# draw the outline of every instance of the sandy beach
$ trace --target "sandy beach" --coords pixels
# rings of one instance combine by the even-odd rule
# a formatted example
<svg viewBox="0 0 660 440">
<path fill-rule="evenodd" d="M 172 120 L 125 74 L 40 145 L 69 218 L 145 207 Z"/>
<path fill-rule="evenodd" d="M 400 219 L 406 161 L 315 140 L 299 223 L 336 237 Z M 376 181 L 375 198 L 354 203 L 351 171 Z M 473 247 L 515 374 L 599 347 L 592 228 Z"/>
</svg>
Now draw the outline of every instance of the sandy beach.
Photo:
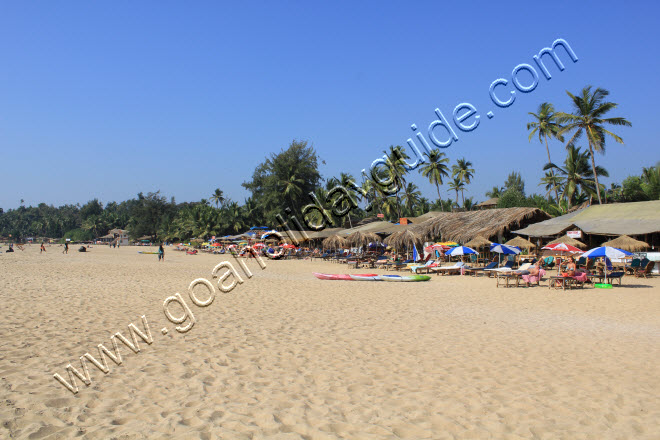
<svg viewBox="0 0 660 440">
<path fill-rule="evenodd" d="M 0 438 L 53 439 L 77 437 L 95 439 L 180 438 L 273 439 L 660 439 L 660 279 L 624 278 L 624 287 L 607 290 L 589 288 L 562 293 L 545 287 L 496 289 L 494 279 L 436 275 L 427 283 L 403 283 L 320 281 L 311 272 L 341 273 L 366 271 L 320 261 L 267 261 L 263 271 L 252 261 L 247 262 L 255 275 L 229 293 L 218 292 L 213 304 L 202 308 L 190 303 L 187 287 L 196 277 L 210 279 L 213 266 L 230 258 L 205 254 L 193 256 L 167 248 L 165 263 L 158 263 L 156 255 L 137 254 L 150 248 L 94 246 L 89 253 L 62 254 L 60 246 L 50 246 L 43 255 L 36 244 L 0 257 L 0 292 L 5 316 L 0 325 Z M 55 372 L 67 379 L 67 363 L 81 369 L 79 357 L 87 352 L 98 359 L 98 343 L 112 349 L 110 336 L 118 331 L 130 338 L 128 323 L 143 331 L 141 316 L 146 316 L 153 343 L 139 341 L 139 354 L 119 342 L 123 363 L 117 366 L 108 357 L 108 375 L 87 361 L 91 384 L 77 380 L 79 392 L 74 395 L 53 378 Z M 164 299 L 180 292 L 195 318 L 195 324 L 186 334 L 178 333 L 162 312 Z M 175 315 L 183 309 L 170 305 Z"/>
</svg>

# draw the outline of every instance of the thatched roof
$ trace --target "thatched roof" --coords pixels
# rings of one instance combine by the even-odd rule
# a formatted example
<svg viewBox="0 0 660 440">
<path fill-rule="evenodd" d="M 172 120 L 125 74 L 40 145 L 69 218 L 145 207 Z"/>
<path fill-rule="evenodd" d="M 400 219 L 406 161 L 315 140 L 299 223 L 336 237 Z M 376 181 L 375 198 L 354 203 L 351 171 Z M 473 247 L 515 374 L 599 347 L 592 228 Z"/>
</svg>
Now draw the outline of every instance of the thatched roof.
<svg viewBox="0 0 660 440">
<path fill-rule="evenodd" d="M 489 246 L 493 243 L 489 240 L 488 240 L 481 236 L 477 236 L 468 242 L 464 244 L 464 246 L 469 247 L 476 249 L 487 246 Z"/>
<path fill-rule="evenodd" d="M 381 238 L 374 233 L 369 232 L 355 231 L 346 238 L 348 244 L 355 246 L 366 246 L 372 242 L 380 242 Z"/>
<path fill-rule="evenodd" d="M 519 236 L 510 240 L 503 244 L 505 244 L 511 246 L 516 246 L 522 249 L 530 249 L 535 247 L 537 246 L 533 243 Z"/>
<path fill-rule="evenodd" d="M 324 249 L 338 249 L 343 248 L 347 246 L 347 240 L 343 237 L 339 235 L 334 235 L 323 240 L 322 244 Z"/>
<path fill-rule="evenodd" d="M 437 216 L 420 224 L 411 226 L 412 230 L 419 233 L 426 239 L 430 240 L 439 237 L 444 241 L 451 240 L 459 242 L 466 242 L 478 236 L 486 238 L 496 237 L 501 234 L 528 224 L 551 218 L 548 214 L 538 208 L 520 207 L 518 208 L 498 208 L 494 209 L 462 212 L 441 213 Z"/>
<path fill-rule="evenodd" d="M 320 239 L 324 239 L 330 237 L 339 233 L 345 229 L 342 228 L 326 228 L 319 231 L 306 231 L 307 235 L 310 240 Z"/>
<path fill-rule="evenodd" d="M 524 229 L 514 231 L 515 233 L 534 237 L 544 237 L 553 236 L 569 229 L 577 228 L 588 234 L 609 235 L 642 235 L 660 232 L 660 200 L 651 201 L 609 204 L 603 205 L 593 205 L 571 213 L 532 225 Z"/>
<path fill-rule="evenodd" d="M 586 244 L 585 244 L 580 241 L 566 235 L 563 236 L 552 241 L 546 244 L 546 246 L 554 244 L 562 243 L 570 245 L 581 249 L 585 249 L 587 247 Z"/>
<path fill-rule="evenodd" d="M 641 251 L 649 248 L 650 246 L 646 243 L 642 241 L 634 239 L 626 235 L 622 235 L 615 239 L 609 241 L 602 244 L 602 246 L 608 246 L 632 252 Z"/>
<path fill-rule="evenodd" d="M 491 198 L 476 205 L 478 207 L 490 207 L 495 206 L 498 204 L 499 198 L 495 197 L 496 198 Z"/>
<path fill-rule="evenodd" d="M 357 231 L 368 233 L 382 234 L 386 235 L 400 230 L 407 229 L 413 225 L 398 225 L 390 222 L 384 221 L 377 221 L 341 231 L 343 235 L 349 235 Z"/>
<path fill-rule="evenodd" d="M 384 243 L 393 247 L 397 249 L 401 249 L 411 247 L 416 244 L 421 244 L 423 241 L 422 236 L 410 229 L 405 229 L 393 233 L 388 237 L 384 241 Z"/>
</svg>

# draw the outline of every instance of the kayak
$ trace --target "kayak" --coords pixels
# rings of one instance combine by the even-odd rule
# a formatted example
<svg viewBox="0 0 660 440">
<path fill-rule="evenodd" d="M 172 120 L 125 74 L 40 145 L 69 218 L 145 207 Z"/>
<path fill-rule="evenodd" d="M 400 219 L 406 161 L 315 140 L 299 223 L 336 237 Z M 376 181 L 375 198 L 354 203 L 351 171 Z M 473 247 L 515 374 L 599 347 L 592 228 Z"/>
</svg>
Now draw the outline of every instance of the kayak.
<svg viewBox="0 0 660 440">
<path fill-rule="evenodd" d="M 381 275 L 376 277 L 379 280 L 384 281 L 407 282 L 427 281 L 431 279 L 431 277 L 426 275 L 412 275 L 408 276 L 392 275 Z"/>
<path fill-rule="evenodd" d="M 353 277 L 369 277 L 374 280 L 377 276 L 377 274 L 357 274 L 353 275 L 347 274 L 332 274 L 312 273 L 317 278 L 323 280 L 348 280 L 350 281 L 358 279 Z M 364 278 L 359 278 L 360 280 Z"/>
<path fill-rule="evenodd" d="M 138 251 L 139 254 L 157 254 L 157 252 L 148 252 Z"/>
<path fill-rule="evenodd" d="M 352 280 L 361 281 L 378 281 L 378 275 L 376 274 L 352 274 L 348 276 L 350 276 Z"/>
</svg>

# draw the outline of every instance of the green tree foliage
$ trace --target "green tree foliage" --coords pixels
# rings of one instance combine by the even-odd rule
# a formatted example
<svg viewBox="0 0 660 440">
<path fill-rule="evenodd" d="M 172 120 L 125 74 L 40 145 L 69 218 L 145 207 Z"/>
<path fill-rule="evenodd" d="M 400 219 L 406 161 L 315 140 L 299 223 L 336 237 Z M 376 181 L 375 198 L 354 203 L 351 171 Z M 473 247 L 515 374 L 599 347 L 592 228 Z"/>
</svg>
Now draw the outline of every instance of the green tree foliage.
<svg viewBox="0 0 660 440">
<path fill-rule="evenodd" d="M 592 174 L 595 180 L 596 193 L 599 205 L 602 201 L 597 169 L 595 162 L 594 152 L 605 153 L 605 147 L 606 135 L 611 137 L 617 142 L 623 144 L 623 139 L 605 128 L 606 125 L 623 126 L 632 126 L 629 121 L 621 117 L 603 118 L 604 115 L 617 107 L 616 103 L 605 101 L 610 92 L 605 89 L 597 88 L 592 92 L 592 86 L 587 86 L 576 96 L 567 91 L 568 96 L 572 99 L 573 114 L 561 112 L 557 114 L 558 122 L 567 124 L 560 130 L 559 135 L 566 133 L 573 133 L 566 146 L 573 146 L 584 133 L 587 138 L 592 168 Z"/>
<path fill-rule="evenodd" d="M 527 129 L 530 130 L 529 141 L 537 134 L 540 143 L 544 141 L 548 157 L 548 163 L 552 163 L 548 143 L 548 137 L 556 139 L 563 143 L 564 140 L 560 133 L 562 128 L 558 121 L 558 116 L 555 112 L 554 106 L 546 101 L 539 106 L 537 113 L 529 113 L 535 120 L 527 125 Z M 551 176 L 550 180 L 553 184 L 552 188 L 555 193 L 555 199 L 559 199 L 558 191 L 555 182 L 554 175 L 554 171 L 550 171 Z"/>
<path fill-rule="evenodd" d="M 176 212 L 175 205 L 168 203 L 166 197 L 160 195 L 160 191 L 155 192 L 150 192 L 145 195 L 140 191 L 137 201 L 131 208 L 131 218 L 128 227 L 130 237 L 136 239 L 142 236 L 157 237 L 159 231 L 163 230 L 165 225 L 171 221 L 174 217 Z"/>
<path fill-rule="evenodd" d="M 427 158 L 426 163 L 420 167 L 420 171 L 424 177 L 428 179 L 430 183 L 436 186 L 438 197 L 440 199 L 442 198 L 440 194 L 440 187 L 443 183 L 443 178 L 448 177 L 449 168 L 447 164 L 449 161 L 445 154 L 434 148 L 430 153 L 423 153 Z"/>
<path fill-rule="evenodd" d="M 83 222 L 90 217 L 95 216 L 100 216 L 103 212 L 103 205 L 96 199 L 91 200 L 84 205 L 80 209 L 80 216 Z"/>
<path fill-rule="evenodd" d="M 555 177 L 559 180 L 561 195 L 566 201 L 569 208 L 587 197 L 593 196 L 597 194 L 596 188 L 597 182 L 596 177 L 593 173 L 592 169 L 589 165 L 589 153 L 571 145 L 567 149 L 567 154 L 564 164 L 564 168 L 552 163 L 545 165 L 544 170 L 554 169 L 555 173 Z M 609 177 L 608 171 L 598 165 L 595 169 L 598 176 Z"/>
<path fill-rule="evenodd" d="M 524 181 L 520 173 L 513 171 L 508 176 L 505 182 L 504 187 L 505 191 L 510 190 L 514 190 L 520 193 L 524 196 L 525 194 L 525 186 Z"/>
<path fill-rule="evenodd" d="M 286 208 L 290 208 L 294 213 L 300 213 L 302 207 L 312 202 L 307 195 L 317 189 L 322 179 L 318 170 L 319 159 L 314 149 L 305 141 L 293 141 L 288 148 L 277 154 L 273 154 L 262 163 L 256 167 L 251 180 L 242 184 L 247 189 L 251 192 L 253 202 L 263 211 L 266 222 L 273 224 L 277 222 L 275 216 L 283 213 Z"/>
</svg>

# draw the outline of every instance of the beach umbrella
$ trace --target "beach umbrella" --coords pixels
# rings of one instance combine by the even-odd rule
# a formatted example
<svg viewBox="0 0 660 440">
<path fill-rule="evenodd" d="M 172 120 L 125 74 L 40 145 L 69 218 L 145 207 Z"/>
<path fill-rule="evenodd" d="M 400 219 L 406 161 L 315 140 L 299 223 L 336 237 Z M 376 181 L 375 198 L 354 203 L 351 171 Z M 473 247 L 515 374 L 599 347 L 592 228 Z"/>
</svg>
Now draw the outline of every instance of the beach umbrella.
<svg viewBox="0 0 660 440">
<path fill-rule="evenodd" d="M 478 252 L 471 248 L 464 246 L 457 246 L 447 251 L 445 255 L 450 256 L 460 256 L 472 254 L 477 254 Z"/>
<path fill-rule="evenodd" d="M 505 255 L 516 255 L 520 253 L 521 249 L 517 247 L 513 246 L 509 246 L 504 244 L 492 243 L 490 246 L 490 251 L 493 252 Z"/>
<path fill-rule="evenodd" d="M 295 245 L 291 244 L 285 244 L 281 246 L 282 248 L 287 249 L 295 249 L 296 247 Z"/>
<path fill-rule="evenodd" d="M 449 249 L 450 249 L 450 247 L 441 245 L 436 243 L 436 244 L 431 245 L 424 248 L 425 251 L 429 253 L 433 252 L 434 251 L 438 251 L 443 252 Z"/>
<path fill-rule="evenodd" d="M 612 259 L 623 259 L 633 254 L 624 250 L 612 247 L 606 246 L 596 248 L 592 249 L 584 253 L 582 256 L 586 258 L 590 258 L 605 257 Z"/>
<path fill-rule="evenodd" d="M 209 246 L 215 247 L 218 247 L 223 246 L 219 243 L 214 243 Z"/>
<path fill-rule="evenodd" d="M 641 251 L 645 250 L 649 248 L 648 244 L 642 241 L 634 239 L 626 235 L 622 235 L 617 238 L 604 243 L 603 242 L 603 246 L 607 246 L 624 250 L 632 252 Z"/>
<path fill-rule="evenodd" d="M 563 243 L 557 243 L 553 244 L 550 244 L 543 247 L 542 248 L 542 249 L 547 250 L 549 250 L 557 252 L 561 252 L 563 256 L 564 251 L 565 252 L 576 253 L 580 253 L 585 252 L 569 244 Z"/>
</svg>

